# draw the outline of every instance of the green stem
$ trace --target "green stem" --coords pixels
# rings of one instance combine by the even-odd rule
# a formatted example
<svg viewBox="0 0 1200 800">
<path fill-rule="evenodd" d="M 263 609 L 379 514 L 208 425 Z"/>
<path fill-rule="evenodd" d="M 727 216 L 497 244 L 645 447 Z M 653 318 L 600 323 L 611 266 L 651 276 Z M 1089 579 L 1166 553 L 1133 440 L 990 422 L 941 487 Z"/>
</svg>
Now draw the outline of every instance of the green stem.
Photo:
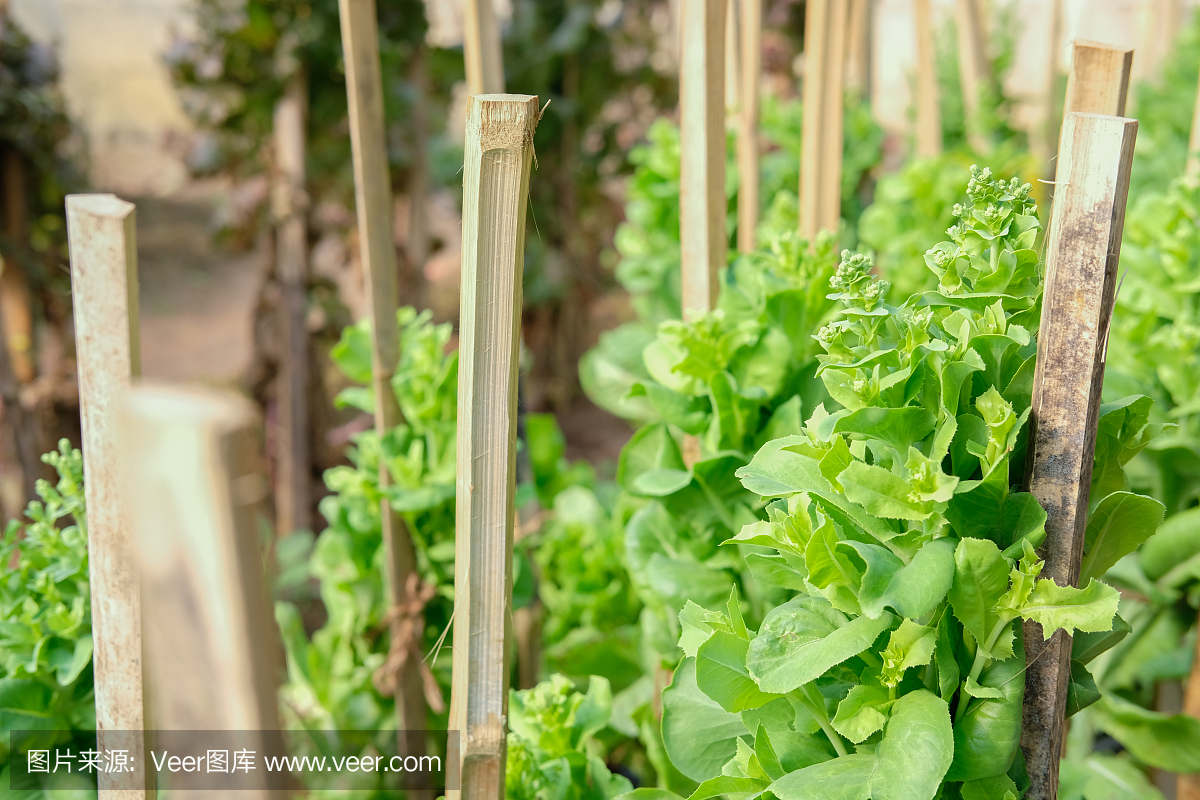
<svg viewBox="0 0 1200 800">
<path fill-rule="evenodd" d="M 811 684 L 806 684 L 801 691 L 801 696 L 812 713 L 818 724 L 832 744 L 839 757 L 847 755 L 847 751 L 844 740 L 832 727 L 822 699 L 817 689 Z"/>
<path fill-rule="evenodd" d="M 973 680 L 977 681 L 982 671 L 990 660 L 986 653 L 991 652 L 1001 634 L 1012 621 L 1012 617 L 1005 618 L 1001 617 L 989 634 L 985 644 L 978 646 L 969 676 L 968 681 Z M 959 693 L 959 703 L 956 710 L 955 721 L 959 722 L 965 715 L 969 702 L 969 696 L 965 693 L 966 681 Z"/>
</svg>

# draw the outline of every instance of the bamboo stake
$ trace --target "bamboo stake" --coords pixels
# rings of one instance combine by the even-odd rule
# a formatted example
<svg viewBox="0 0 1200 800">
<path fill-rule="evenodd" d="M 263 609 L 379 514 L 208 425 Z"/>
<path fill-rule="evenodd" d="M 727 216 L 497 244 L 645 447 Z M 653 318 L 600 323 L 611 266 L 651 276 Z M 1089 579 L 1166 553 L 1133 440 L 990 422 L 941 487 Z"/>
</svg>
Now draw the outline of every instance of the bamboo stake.
<svg viewBox="0 0 1200 800">
<path fill-rule="evenodd" d="M 396 255 L 392 229 L 393 205 L 385 137 L 385 125 L 375 0 L 339 0 L 349 106 L 360 250 L 370 310 L 372 374 L 376 432 L 381 438 L 404 421 L 392 387 L 392 379 L 400 353 L 396 308 L 398 304 Z M 385 496 L 392 476 L 382 463 L 379 472 L 381 533 L 385 551 L 385 568 L 389 598 L 392 642 L 388 662 L 375 677 L 382 691 L 395 695 L 398 731 L 423 731 L 426 727 L 426 683 L 421 670 L 424 621 L 414 546 L 404 520 Z M 400 739 L 400 752 L 420 758 L 425 752 L 423 736 L 415 734 Z M 430 680 L 429 700 L 437 712 L 443 710 L 435 681 Z"/>
<path fill-rule="evenodd" d="M 837 232 L 841 222 L 841 189 L 843 165 L 844 109 L 844 79 L 847 29 L 849 21 L 849 6 L 843 2 L 834 2 L 829 4 L 827 38 L 828 46 L 823 71 L 822 105 L 820 158 L 821 180 L 818 215 L 821 229 Z"/>
<path fill-rule="evenodd" d="M 261 475 L 253 470 L 258 436 L 257 415 L 248 400 L 232 394 L 141 385 L 122 396 L 118 417 L 124 466 L 123 496 L 128 504 L 144 593 L 155 600 L 144 608 L 146 662 L 156 727 L 164 731 L 236 731 L 236 744 L 256 754 L 282 754 L 276 695 L 283 658 L 264 583 L 255 512 L 267 489 Z M 267 770 L 257 769 L 238 778 L 238 785 L 259 789 L 249 796 L 267 798 Z"/>
<path fill-rule="evenodd" d="M 135 206 L 110 195 L 72 195 L 66 201 L 86 495 L 95 690 L 97 728 L 101 731 L 138 731 L 147 728 L 144 707 L 141 628 L 142 606 L 132 559 L 128 511 L 118 476 L 118 433 L 115 412 L 117 398 L 140 373 L 140 351 Z M 146 781 L 144 741 L 130 742 L 136 774 Z M 103 796 L 117 800 L 149 799 L 155 796 L 147 789 L 110 791 Z M 100 791 L 113 789 L 114 773 L 99 773 Z"/>
<path fill-rule="evenodd" d="M 1120 116 L 1125 114 L 1134 50 L 1083 40 L 1074 40 L 1072 62 L 1068 77 L 1064 109 L 1064 127 L 1066 114 L 1071 112 Z"/>
<path fill-rule="evenodd" d="M 30 288 L 24 270 L 16 260 L 10 258 L 4 271 L 0 276 L 0 303 L 3 307 L 6 325 L 2 330 L 16 378 L 22 384 L 28 384 L 35 376 L 33 353 L 33 323 Z M 11 247 L 24 246 L 28 233 L 28 211 L 26 197 L 26 173 L 25 164 L 19 151 L 10 145 L 3 148 L 4 233 Z"/>
<path fill-rule="evenodd" d="M 942 153 L 943 141 L 938 82 L 936 74 L 932 18 L 929 0 L 914 0 L 917 38 L 917 50 L 916 155 L 920 158 L 934 157 Z"/>
<path fill-rule="evenodd" d="M 307 318 L 307 205 L 305 159 L 305 128 L 307 84 L 304 74 L 298 74 L 289 81 L 285 94 L 276 105 L 274 117 L 274 137 L 277 177 L 275 196 L 277 277 L 281 287 L 282 298 L 279 317 L 281 335 L 280 372 L 277 392 L 278 414 L 276 502 L 278 534 L 283 535 L 310 527 L 311 462 L 308 423 L 308 388 L 309 384 Z"/>
<path fill-rule="evenodd" d="M 1066 115 L 1058 158 L 1060 180 L 1048 237 L 1046 277 L 1032 400 L 1029 440 L 1030 490 L 1047 511 L 1044 576 L 1064 586 L 1078 584 L 1084 539 L 1108 333 L 1116 287 L 1119 256 L 1137 122 L 1123 118 L 1071 112 Z M 1021 744 L 1032 786 L 1027 796 L 1031 800 L 1053 800 L 1057 797 L 1059 763 L 1064 730 L 1064 711 L 1070 671 L 1071 637 L 1060 630 L 1045 642 L 1040 624 L 1026 621 L 1024 631 L 1027 667 Z"/>
<path fill-rule="evenodd" d="M 3 417 L 11 431 L 22 479 L 22 495 L 26 503 L 36 498 L 36 482 L 39 476 L 40 456 L 38 438 L 30 417 L 20 398 L 20 385 L 12 365 L 9 348 L 0 346 L 0 401 L 3 405 Z M 23 508 L 5 509 L 11 518 L 19 518 L 23 513 Z M 4 310 L 0 303 L 0 330 L 4 330 Z M 6 268 L 6 263 L 0 260 L 0 272 Z"/>
<path fill-rule="evenodd" d="M 861 98 L 869 101 L 871 92 L 871 59 L 872 17 L 873 7 L 872 0 L 851 0 L 847 33 L 846 85 L 857 93 Z"/>
<path fill-rule="evenodd" d="M 1053 174 L 1052 160 L 1055 153 L 1060 126 L 1055 126 L 1060 49 L 1060 41 L 1063 24 L 1063 0 L 1053 0 L 1050 4 L 1050 23 L 1048 29 L 1048 45 L 1042 102 L 1043 107 L 1040 123 L 1035 132 L 1030 135 L 1031 148 L 1039 162 L 1050 165 L 1050 181 Z"/>
<path fill-rule="evenodd" d="M 736 115 L 741 104 L 740 96 L 742 85 L 741 73 L 743 56 L 741 52 L 741 39 L 739 19 L 739 11 L 742 0 L 726 0 L 725 5 L 726 16 L 724 29 L 725 35 L 724 55 L 725 63 L 724 88 L 726 112 L 727 116 Z"/>
<path fill-rule="evenodd" d="M 985 153 L 988 149 L 988 140 L 980 128 L 981 118 L 982 91 L 989 78 L 990 66 L 988 58 L 983 13 L 978 0 L 956 0 L 956 14 L 960 76 L 963 99 L 964 121 L 969 145 L 975 153 Z"/>
<path fill-rule="evenodd" d="M 465 0 L 464 39 L 464 52 L 468 92 L 475 95 L 504 93 L 505 85 L 501 39 L 492 0 Z"/>
<path fill-rule="evenodd" d="M 714 307 L 718 292 L 718 271 L 724 265 L 727 254 L 725 183 L 725 137 L 724 90 L 725 0 L 694 0 L 684 3 L 681 10 L 682 45 L 680 77 L 681 155 L 680 195 L 681 281 L 682 314 L 685 319 L 706 313 Z"/>
<path fill-rule="evenodd" d="M 741 66 L 741 104 L 738 115 L 737 152 L 739 182 L 738 197 L 738 250 L 744 254 L 754 251 L 760 204 L 759 146 L 758 133 L 760 109 L 761 44 L 762 28 L 762 0 L 740 0 Z"/>
<path fill-rule="evenodd" d="M 1194 718 L 1200 718 L 1200 640 L 1198 640 L 1191 669 L 1184 694 L 1183 713 Z M 1180 774 L 1176 775 L 1176 800 L 1200 800 L 1200 773 Z M 1196 625 L 1200 625 L 1199 619 Z"/>
<path fill-rule="evenodd" d="M 534 132 L 539 116 L 538 98 L 525 95 L 481 95 L 468 99 L 465 157 L 458 412 L 455 591 L 452 696 L 448 729 L 460 732 L 460 793 L 450 792 L 472 800 L 498 800 L 504 796 L 505 741 L 510 659 L 517 375 L 520 337 L 521 288 L 526 212 Z"/>
<path fill-rule="evenodd" d="M 1198 84 L 1197 97 L 1194 107 L 1192 124 L 1189 139 L 1187 160 L 1185 170 L 1186 174 L 1194 178 L 1200 173 L 1200 84 Z"/>
<path fill-rule="evenodd" d="M 803 97 L 805 108 L 819 111 L 805 114 L 803 123 L 800 186 L 800 228 L 802 235 L 811 239 L 822 229 L 837 231 L 840 221 L 840 200 L 842 160 L 843 104 L 843 82 L 846 31 L 849 7 L 846 3 L 832 0 L 810 0 L 806 7 L 805 75 Z"/>
</svg>

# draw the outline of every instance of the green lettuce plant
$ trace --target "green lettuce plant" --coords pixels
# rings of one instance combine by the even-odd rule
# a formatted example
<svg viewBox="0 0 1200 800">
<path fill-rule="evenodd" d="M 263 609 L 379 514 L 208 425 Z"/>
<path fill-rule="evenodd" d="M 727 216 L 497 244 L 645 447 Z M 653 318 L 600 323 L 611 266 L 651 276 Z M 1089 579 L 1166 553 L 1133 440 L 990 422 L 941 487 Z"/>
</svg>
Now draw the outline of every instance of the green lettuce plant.
<svg viewBox="0 0 1200 800">
<path fill-rule="evenodd" d="M 939 287 L 892 307 L 887 282 L 872 276 L 870 259 L 846 252 L 829 283 L 843 313 L 818 333 L 820 376 L 833 402 L 816 406 L 800 431 L 768 441 L 737 474 L 746 489 L 766 502 L 765 517 L 744 525 L 725 547 L 770 562 L 776 586 L 791 596 L 766 612 L 756 627 L 735 592 L 723 604 L 686 603 L 679 614 L 683 659 L 663 697 L 662 739 L 669 761 L 696 786 L 691 797 L 768 792 L 777 798 L 1018 798 L 1026 781 L 1019 753 L 1024 657 L 1018 626 L 1022 619 L 1079 634 L 1071 681 L 1076 710 L 1097 698 L 1086 664 L 1114 643 L 1118 594 L 1097 579 L 1154 531 L 1152 505 L 1131 532 L 1091 517 L 1079 589 L 1039 578 L 1045 513 L 1022 485 L 1042 278 L 1033 245 L 1039 230 L 1029 187 L 973 168 L 966 201 L 955 207 L 949 239 L 926 252 Z M 1121 466 L 1158 431 L 1138 412 L 1145 402 L 1132 398 L 1104 407 L 1098 446 L 1093 501 L 1111 511 Z"/>
<path fill-rule="evenodd" d="M 65 737 L 72 731 L 94 731 L 95 725 L 92 662 L 91 609 L 88 582 L 87 531 L 81 454 L 63 439 L 58 450 L 41 458 L 58 472 L 58 482 L 37 481 L 39 500 L 30 503 L 25 514 L 28 521 L 10 520 L 0 541 L 0 561 L 4 566 L 0 584 L 0 783 L 8 788 L 10 757 L 24 757 L 9 752 L 9 732 L 16 730 L 47 730 Z M 54 783 L 52 795 L 29 789 L 29 800 L 58 796 L 95 797 L 94 782 L 83 781 Z M 58 794 L 72 788 L 79 794 Z"/>
<path fill-rule="evenodd" d="M 508 758 L 506 776 L 506 799 L 512 800 L 608 800 L 631 790 L 630 781 L 622 775 L 611 772 L 604 759 L 604 746 L 595 736 L 608 725 L 612 709 L 612 692 L 606 679 L 592 676 L 586 694 L 576 691 L 572 683 L 560 675 L 555 675 L 531 689 L 511 693 L 509 708 Z"/>
</svg>

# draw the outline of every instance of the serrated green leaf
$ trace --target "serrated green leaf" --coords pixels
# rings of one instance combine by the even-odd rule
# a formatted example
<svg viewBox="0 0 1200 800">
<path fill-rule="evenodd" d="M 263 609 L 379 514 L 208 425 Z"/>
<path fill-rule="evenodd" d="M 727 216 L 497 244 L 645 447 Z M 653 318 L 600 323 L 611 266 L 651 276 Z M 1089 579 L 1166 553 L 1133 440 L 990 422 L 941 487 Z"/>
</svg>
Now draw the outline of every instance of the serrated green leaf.
<svg viewBox="0 0 1200 800">
<path fill-rule="evenodd" d="M 1120 595 L 1114 589 L 1093 579 L 1084 589 L 1060 586 L 1052 580 L 1042 579 L 1037 582 L 1031 594 L 1020 610 L 1021 615 L 1042 625 L 1044 635 L 1047 640 L 1057 629 L 1065 629 L 1069 636 L 1076 630 L 1094 632 L 1111 630 Z"/>
<path fill-rule="evenodd" d="M 923 510 L 922 504 L 909 499 L 912 489 L 906 481 L 885 469 L 855 460 L 838 477 L 848 499 L 861 506 L 868 512 L 885 518 L 917 521 L 927 519 L 932 512 Z"/>
<path fill-rule="evenodd" d="M 858 542 L 844 542 L 838 547 L 853 550 L 866 565 L 859 590 L 858 599 L 865 615 L 874 617 L 885 613 L 883 608 L 890 607 L 902 616 L 917 619 L 933 609 L 947 594 L 953 582 L 955 539 L 943 538 L 926 543 L 907 566 L 886 547 Z"/>
<path fill-rule="evenodd" d="M 888 645 L 882 653 L 883 665 L 881 680 L 889 687 L 896 687 L 909 667 L 927 665 L 930 661 L 935 647 L 936 637 L 936 628 L 923 626 L 905 618 L 897 629 L 892 632 Z"/>
<path fill-rule="evenodd" d="M 717 631 L 699 648 L 696 657 L 696 678 L 698 687 L 727 711 L 736 712 L 760 707 L 779 695 L 763 693 L 747 672 L 746 659 L 749 642 L 735 634 Z"/>
</svg>

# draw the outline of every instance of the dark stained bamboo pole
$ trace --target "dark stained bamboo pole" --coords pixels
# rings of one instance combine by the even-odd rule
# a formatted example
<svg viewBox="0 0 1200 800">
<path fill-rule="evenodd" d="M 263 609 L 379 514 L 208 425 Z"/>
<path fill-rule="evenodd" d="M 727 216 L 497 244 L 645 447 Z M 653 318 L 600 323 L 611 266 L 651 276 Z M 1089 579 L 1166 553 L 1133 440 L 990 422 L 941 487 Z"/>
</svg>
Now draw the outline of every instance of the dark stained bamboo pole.
<svg viewBox="0 0 1200 800">
<path fill-rule="evenodd" d="M 1084 540 L 1108 333 L 1116 287 L 1119 256 L 1137 122 L 1123 117 L 1067 113 L 1058 153 L 1058 187 L 1047 246 L 1047 266 L 1029 432 L 1029 488 L 1047 512 L 1043 576 L 1065 586 L 1077 586 Z M 1061 630 L 1045 641 L 1040 624 L 1026 621 L 1024 635 L 1027 664 L 1021 745 L 1032 786 L 1026 796 L 1030 800 L 1056 800 L 1064 728 L 1064 711 L 1070 672 L 1071 637 Z"/>
</svg>

